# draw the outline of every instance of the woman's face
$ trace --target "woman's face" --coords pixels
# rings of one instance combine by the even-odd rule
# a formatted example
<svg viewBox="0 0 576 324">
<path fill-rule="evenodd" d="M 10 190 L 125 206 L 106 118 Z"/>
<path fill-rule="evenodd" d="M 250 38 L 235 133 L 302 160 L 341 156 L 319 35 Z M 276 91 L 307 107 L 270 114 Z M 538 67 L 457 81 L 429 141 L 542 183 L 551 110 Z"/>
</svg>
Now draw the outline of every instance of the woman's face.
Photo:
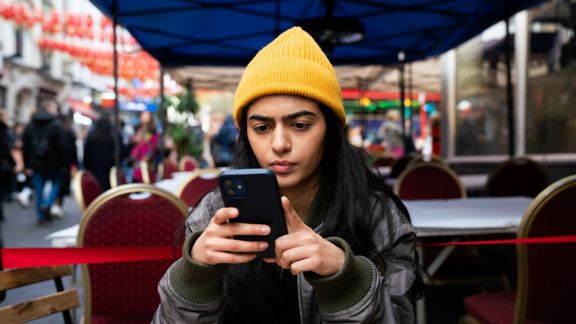
<svg viewBox="0 0 576 324">
<path fill-rule="evenodd" d="M 277 176 L 279 187 L 284 190 L 307 190 L 315 186 L 320 174 L 319 166 L 323 156 L 326 127 L 325 118 L 318 104 L 313 100 L 291 95 L 272 95 L 259 98 L 251 104 L 247 112 L 247 136 L 253 151 L 261 167 L 272 170 Z"/>
</svg>

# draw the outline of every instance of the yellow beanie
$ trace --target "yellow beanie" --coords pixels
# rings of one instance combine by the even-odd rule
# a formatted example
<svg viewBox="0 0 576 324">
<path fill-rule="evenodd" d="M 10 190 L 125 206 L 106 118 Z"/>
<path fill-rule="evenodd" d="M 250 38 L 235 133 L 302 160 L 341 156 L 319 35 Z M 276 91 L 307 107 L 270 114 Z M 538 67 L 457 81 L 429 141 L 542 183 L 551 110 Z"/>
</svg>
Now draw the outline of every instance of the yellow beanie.
<svg viewBox="0 0 576 324">
<path fill-rule="evenodd" d="M 333 67 L 326 56 L 311 36 L 299 27 L 294 27 L 280 34 L 276 39 L 260 50 L 246 67 L 235 94 L 233 115 L 237 125 L 240 125 L 241 111 L 254 100 L 263 96 L 276 94 L 297 95 L 318 101 L 330 108 L 341 121 L 343 127 L 346 123 L 346 117 L 342 101 L 341 89 Z"/>
</svg>

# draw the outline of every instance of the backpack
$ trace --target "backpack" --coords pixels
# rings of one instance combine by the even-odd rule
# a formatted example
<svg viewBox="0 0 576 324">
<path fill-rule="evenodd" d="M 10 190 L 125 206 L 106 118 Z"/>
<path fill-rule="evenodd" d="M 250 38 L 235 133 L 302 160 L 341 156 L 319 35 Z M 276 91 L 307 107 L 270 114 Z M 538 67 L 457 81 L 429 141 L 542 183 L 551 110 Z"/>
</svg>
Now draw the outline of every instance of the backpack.
<svg viewBox="0 0 576 324">
<path fill-rule="evenodd" d="M 36 158 L 46 158 L 48 155 L 50 151 L 50 143 L 49 138 L 45 132 L 36 131 L 33 135 L 32 140 L 32 149 Z"/>
</svg>

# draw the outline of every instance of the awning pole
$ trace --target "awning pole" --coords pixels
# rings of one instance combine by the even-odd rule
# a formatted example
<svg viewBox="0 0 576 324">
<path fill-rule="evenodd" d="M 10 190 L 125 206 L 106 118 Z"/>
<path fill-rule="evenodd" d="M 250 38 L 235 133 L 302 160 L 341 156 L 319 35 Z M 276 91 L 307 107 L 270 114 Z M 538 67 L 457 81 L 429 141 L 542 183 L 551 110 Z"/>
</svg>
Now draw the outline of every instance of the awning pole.
<svg viewBox="0 0 576 324">
<path fill-rule="evenodd" d="M 510 13 L 510 1 L 507 1 L 507 10 L 505 22 L 505 27 L 506 31 L 505 38 L 505 53 L 506 75 L 506 85 L 507 107 L 508 139 L 508 154 L 510 158 L 514 157 L 515 153 L 515 134 L 514 111 L 513 91 L 512 87 L 511 64 L 511 48 L 510 21 L 511 18 Z"/>
<path fill-rule="evenodd" d="M 159 93 L 160 99 L 158 111 L 162 114 L 159 116 L 161 123 L 161 130 L 162 132 L 159 137 L 159 147 L 160 159 L 159 163 L 161 164 L 164 162 L 165 154 L 165 150 L 163 137 L 166 132 L 167 126 L 167 112 L 165 109 L 165 100 L 164 77 L 164 68 L 160 63 L 159 80 Z"/>
<path fill-rule="evenodd" d="M 406 137 L 405 120 L 405 108 L 404 104 L 405 98 L 405 90 L 404 71 L 405 65 L 404 67 L 404 62 L 405 56 L 404 52 L 399 52 L 398 54 L 399 66 L 398 64 L 399 70 L 399 82 L 400 98 L 399 109 L 401 121 L 401 125 L 402 135 L 403 141 Z"/>
<path fill-rule="evenodd" d="M 114 141 L 114 162 L 117 169 L 119 168 L 120 164 L 120 157 L 119 128 L 120 124 L 119 119 L 119 100 L 118 77 L 118 63 L 117 40 L 118 10 L 117 0 L 112 0 L 113 26 L 113 66 L 114 88 L 114 125 L 115 133 L 113 137 Z"/>
</svg>

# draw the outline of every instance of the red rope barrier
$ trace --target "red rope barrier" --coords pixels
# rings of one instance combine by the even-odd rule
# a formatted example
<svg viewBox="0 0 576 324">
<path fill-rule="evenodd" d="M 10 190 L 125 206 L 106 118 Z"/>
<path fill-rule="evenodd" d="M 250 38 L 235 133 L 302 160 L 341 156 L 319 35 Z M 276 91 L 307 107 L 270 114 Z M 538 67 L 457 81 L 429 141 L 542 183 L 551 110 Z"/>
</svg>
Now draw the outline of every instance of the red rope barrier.
<svg viewBox="0 0 576 324">
<path fill-rule="evenodd" d="M 164 260 L 175 260 L 181 256 L 181 249 L 172 247 L 87 247 L 83 248 L 6 248 L 0 249 L 0 254 L 5 268 L 16 268 L 35 267 L 59 265 L 72 264 L 88 264 L 139 261 Z"/>
<path fill-rule="evenodd" d="M 417 246 L 422 247 L 432 247 L 455 246 L 478 245 L 499 245 L 522 244 L 547 244 L 570 243 L 576 243 L 576 236 L 555 236 L 553 237 L 537 237 L 533 238 L 511 239 L 488 240 L 453 242 L 433 243 L 417 244 Z"/>
<path fill-rule="evenodd" d="M 74 264 L 89 264 L 123 262 L 163 260 L 175 260 L 181 256 L 181 249 L 172 247 L 87 247 L 83 248 L 6 248 L 0 249 L 0 254 L 5 268 L 19 268 Z M 417 244 L 421 247 L 432 247 L 476 245 L 533 244 L 545 244 L 576 243 L 576 235 L 570 236 L 540 237 L 535 238 L 488 240 L 435 243 Z"/>
</svg>

